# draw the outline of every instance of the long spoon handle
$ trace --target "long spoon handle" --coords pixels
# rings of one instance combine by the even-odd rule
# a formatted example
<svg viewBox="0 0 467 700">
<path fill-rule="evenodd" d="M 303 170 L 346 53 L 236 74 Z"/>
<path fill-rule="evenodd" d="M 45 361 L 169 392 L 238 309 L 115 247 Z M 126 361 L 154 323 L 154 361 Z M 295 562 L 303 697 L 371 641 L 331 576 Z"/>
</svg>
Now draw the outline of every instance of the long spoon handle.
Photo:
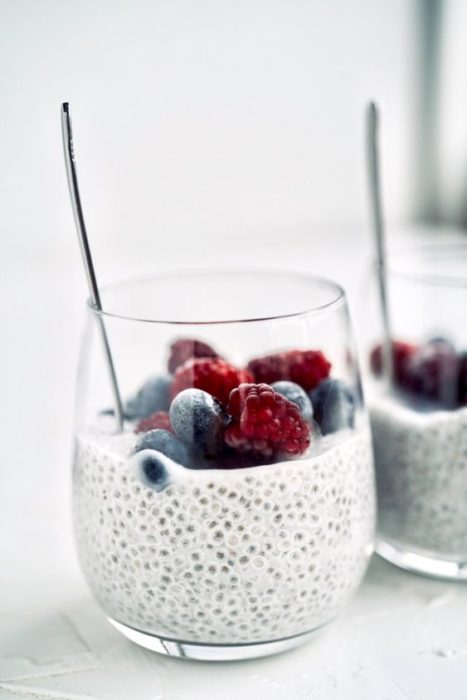
<svg viewBox="0 0 467 700">
<path fill-rule="evenodd" d="M 80 195 L 77 175 L 69 103 L 63 103 L 61 112 L 62 132 L 65 161 L 71 203 L 83 261 L 87 279 L 91 301 L 97 312 L 97 316 L 112 388 L 118 432 L 123 430 L 123 408 L 111 351 L 103 319 L 100 313 L 102 309 L 101 301 L 85 224 Z"/>
<path fill-rule="evenodd" d="M 387 289 L 387 274 L 384 221 L 382 203 L 380 172 L 379 145 L 379 110 L 375 102 L 370 102 L 367 109 L 367 160 L 372 227 L 376 246 L 376 254 L 378 285 L 384 336 L 383 341 L 383 364 L 389 384 L 393 383 L 394 370 L 391 327 Z"/>
</svg>

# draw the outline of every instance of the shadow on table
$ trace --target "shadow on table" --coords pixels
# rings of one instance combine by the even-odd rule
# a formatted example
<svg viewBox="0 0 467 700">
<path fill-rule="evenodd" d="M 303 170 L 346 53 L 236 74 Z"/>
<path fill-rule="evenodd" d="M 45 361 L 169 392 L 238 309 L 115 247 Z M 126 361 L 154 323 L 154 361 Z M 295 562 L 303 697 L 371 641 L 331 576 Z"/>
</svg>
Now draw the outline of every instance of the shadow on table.
<svg viewBox="0 0 467 700">
<path fill-rule="evenodd" d="M 368 587 L 382 587 L 384 591 L 405 588 L 423 590 L 427 592 L 435 593 L 448 587 L 460 590 L 465 590 L 465 583 L 448 581 L 403 570 L 392 564 L 386 561 L 378 555 L 374 555 L 371 560 L 361 591 L 365 592 Z"/>
</svg>

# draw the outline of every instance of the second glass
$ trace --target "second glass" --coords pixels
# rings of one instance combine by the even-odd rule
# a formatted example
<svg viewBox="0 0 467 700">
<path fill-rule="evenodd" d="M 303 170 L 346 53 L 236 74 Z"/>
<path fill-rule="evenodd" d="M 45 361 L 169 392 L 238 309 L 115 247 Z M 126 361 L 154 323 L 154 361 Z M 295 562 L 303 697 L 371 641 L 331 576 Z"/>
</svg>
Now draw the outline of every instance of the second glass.
<svg viewBox="0 0 467 700">
<path fill-rule="evenodd" d="M 435 245 L 424 246 L 390 258 L 388 281 L 393 341 L 393 381 L 390 390 L 385 377 L 381 335 L 373 338 L 370 364 L 373 375 L 381 380 L 379 387 L 374 383 L 370 402 L 377 480 L 379 521 L 377 550 L 381 555 L 399 566 L 421 573 L 453 579 L 467 579 L 467 253 L 467 244 Z"/>
</svg>

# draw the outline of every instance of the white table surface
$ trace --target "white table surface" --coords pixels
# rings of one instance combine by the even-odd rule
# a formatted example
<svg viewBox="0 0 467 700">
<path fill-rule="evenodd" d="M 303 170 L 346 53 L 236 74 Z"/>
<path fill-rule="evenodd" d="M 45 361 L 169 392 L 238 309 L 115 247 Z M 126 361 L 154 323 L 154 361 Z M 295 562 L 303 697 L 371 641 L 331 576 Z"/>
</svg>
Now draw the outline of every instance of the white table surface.
<svg viewBox="0 0 467 700">
<path fill-rule="evenodd" d="M 169 659 L 135 647 L 112 629 L 89 595 L 76 562 L 70 524 L 70 455 L 73 387 L 82 313 L 81 304 L 84 287 L 75 247 L 67 244 L 58 256 L 52 245 L 29 251 L 12 242 L 1 265 L 2 357 L 1 392 L 2 457 L 0 468 L 0 700 L 36 698 L 114 700 L 285 700 L 296 698 L 349 700 L 408 699 L 412 700 L 467 699 L 467 585 L 430 580 L 403 572 L 374 557 L 363 585 L 344 614 L 309 643 L 283 655 L 255 661 L 212 664 Z M 354 230 L 326 235 L 326 245 L 304 231 L 295 232 L 270 247 L 261 265 L 314 271 L 338 277 L 349 287 L 355 312 L 368 245 Z M 185 264 L 244 263 L 242 248 L 205 245 L 185 249 Z M 130 261 L 125 251 L 112 255 L 112 264 L 104 267 L 107 278 L 121 276 L 122 271 L 149 269 L 136 255 Z M 171 241 L 157 257 L 157 267 L 180 264 L 176 241 Z M 248 243 L 252 261 L 264 248 L 259 241 Z"/>
</svg>

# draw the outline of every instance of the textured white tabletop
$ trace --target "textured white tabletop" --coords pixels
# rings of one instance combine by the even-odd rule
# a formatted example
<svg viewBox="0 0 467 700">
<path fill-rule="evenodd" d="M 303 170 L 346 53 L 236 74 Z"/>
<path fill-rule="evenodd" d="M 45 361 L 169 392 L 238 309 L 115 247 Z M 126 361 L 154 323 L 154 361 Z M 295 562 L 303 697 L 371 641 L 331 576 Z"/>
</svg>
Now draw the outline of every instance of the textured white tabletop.
<svg viewBox="0 0 467 700">
<path fill-rule="evenodd" d="M 35 698 L 121 700 L 238 700 L 280 700 L 297 698 L 358 700 L 399 699 L 422 700 L 467 699 L 467 586 L 430 580 L 404 573 L 374 557 L 363 586 L 342 616 L 303 647 L 277 657 L 248 662 L 212 664 L 173 660 L 152 654 L 129 643 L 110 627 L 90 596 L 79 571 L 74 552 L 70 522 L 70 456 L 73 385 L 82 311 L 83 282 L 74 245 L 67 246 L 60 257 L 49 249 L 26 250 L 11 244 L 1 269 L 2 353 L 1 400 L 2 450 L 0 472 L 0 700 Z M 343 231 L 316 252 L 316 241 L 305 232 L 297 232 L 270 249 L 262 264 L 313 271 L 341 277 L 357 298 L 366 250 Z M 198 246 L 187 257 L 192 265 L 226 263 L 225 253 L 213 246 Z M 177 264 L 176 241 L 157 257 L 158 268 Z M 110 278 L 128 271 L 128 259 L 124 251 L 106 271 Z M 241 265 L 243 256 L 229 250 L 229 262 Z"/>
</svg>

